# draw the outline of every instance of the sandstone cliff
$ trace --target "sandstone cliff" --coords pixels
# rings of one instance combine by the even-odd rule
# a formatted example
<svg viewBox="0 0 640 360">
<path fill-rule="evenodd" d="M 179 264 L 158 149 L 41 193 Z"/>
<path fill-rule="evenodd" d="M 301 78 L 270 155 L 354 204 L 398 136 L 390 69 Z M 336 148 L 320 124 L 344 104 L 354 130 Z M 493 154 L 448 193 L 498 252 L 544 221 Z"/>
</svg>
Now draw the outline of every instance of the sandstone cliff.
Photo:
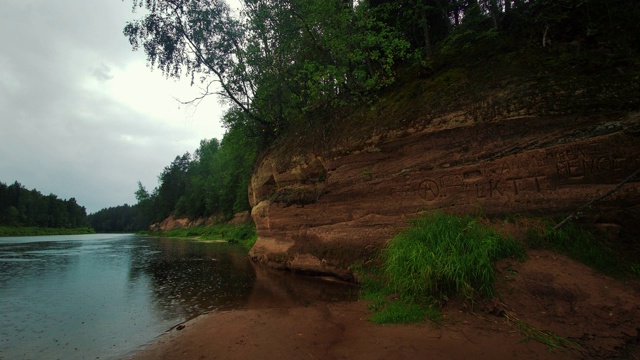
<svg viewBox="0 0 640 360">
<path fill-rule="evenodd" d="M 258 164 L 251 181 L 249 193 L 252 213 L 259 237 L 250 254 L 253 259 L 277 268 L 351 278 L 350 265 L 368 260 L 394 234 L 423 212 L 439 209 L 451 213 L 482 213 L 486 215 L 567 213 L 609 190 L 640 167 L 640 113 L 627 109 L 619 110 L 618 92 L 601 93 L 597 87 L 567 91 L 574 85 L 569 81 L 553 92 L 542 94 L 529 85 L 511 93 L 497 88 L 483 98 L 473 97 L 457 102 L 459 109 L 451 106 L 401 112 L 394 110 L 381 116 L 411 116 L 406 126 L 372 132 L 358 141 L 351 137 L 341 143 L 336 141 L 314 150 L 311 138 L 292 141 L 299 150 L 294 156 L 276 147 Z M 636 219 L 640 202 L 640 179 L 636 178 L 599 204 L 599 209 L 629 209 Z M 434 95 L 423 90 L 422 99 Z M 592 102 L 599 96 L 598 105 Z"/>
<path fill-rule="evenodd" d="M 190 219 L 186 218 L 174 218 L 173 213 L 161 222 L 150 225 L 149 231 L 154 232 L 166 232 L 175 229 L 203 226 L 207 226 L 217 224 L 223 221 L 223 215 L 215 215 L 205 218 Z M 233 219 L 229 220 L 228 223 L 236 225 L 252 222 L 249 213 L 245 212 L 235 214 Z"/>
</svg>

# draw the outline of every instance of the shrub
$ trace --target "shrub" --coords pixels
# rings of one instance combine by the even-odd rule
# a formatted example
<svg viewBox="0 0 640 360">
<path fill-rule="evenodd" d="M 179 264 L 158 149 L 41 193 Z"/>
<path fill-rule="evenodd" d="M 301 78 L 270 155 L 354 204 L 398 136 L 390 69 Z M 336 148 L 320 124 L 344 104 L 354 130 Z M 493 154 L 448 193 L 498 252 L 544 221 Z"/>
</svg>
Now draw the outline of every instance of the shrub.
<svg viewBox="0 0 640 360">
<path fill-rule="evenodd" d="M 515 239 L 503 236 L 488 226 L 469 216 L 458 217 L 437 212 L 431 215 L 414 221 L 412 225 L 394 237 L 381 254 L 381 270 L 370 269 L 362 277 L 363 297 L 372 301 L 374 310 L 398 312 L 398 306 L 404 306 L 407 313 L 416 314 L 415 306 L 422 307 L 431 320 L 437 318 L 432 311 L 438 302 L 451 296 L 460 295 L 470 300 L 477 296 L 491 296 L 493 292 L 493 283 L 495 279 L 494 262 L 499 259 L 509 257 L 524 259 L 526 255 L 525 250 Z M 381 318 L 390 321 L 412 321 L 420 316 L 390 316 L 377 314 L 375 318 Z"/>
<path fill-rule="evenodd" d="M 470 298 L 477 292 L 485 296 L 492 296 L 495 275 L 493 269 L 494 261 L 506 257 L 524 258 L 524 249 L 513 239 L 507 238 L 469 216 L 459 217 L 436 213 L 432 216 L 420 219 L 393 239 L 383 253 L 385 275 L 389 279 L 392 290 L 415 301 L 420 301 L 435 296 L 460 294 Z"/>
</svg>

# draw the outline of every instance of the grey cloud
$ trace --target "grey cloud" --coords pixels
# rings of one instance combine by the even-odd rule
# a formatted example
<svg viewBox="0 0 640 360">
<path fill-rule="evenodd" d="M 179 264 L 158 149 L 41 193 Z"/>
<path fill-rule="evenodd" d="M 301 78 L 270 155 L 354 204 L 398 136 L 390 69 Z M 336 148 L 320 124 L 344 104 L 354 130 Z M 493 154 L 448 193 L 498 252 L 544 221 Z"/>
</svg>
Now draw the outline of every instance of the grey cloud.
<svg viewBox="0 0 640 360">
<path fill-rule="evenodd" d="M 194 134 L 194 129 L 187 124 L 180 126 L 167 125 L 114 100 L 102 93 L 89 91 L 82 82 L 90 78 L 105 82 L 113 79 L 114 69 L 124 69 L 129 62 L 139 60 L 145 55 L 132 52 L 122 30 L 126 20 L 130 18 L 130 4 L 116 0 L 102 1 L 70 0 L 50 1 L 9 0 L 3 3 L 0 13 L 0 43 L 4 44 L 0 58 L 0 181 L 7 183 L 17 180 L 28 188 L 36 188 L 45 194 L 53 193 L 63 198 L 74 197 L 92 213 L 104 207 L 135 203 L 136 182 L 140 180 L 149 188 L 156 186 L 158 174 L 175 156 L 195 149 L 200 138 L 213 137 L 213 134 Z"/>
<path fill-rule="evenodd" d="M 92 73 L 95 78 L 102 81 L 107 81 L 112 79 L 114 77 L 112 76 L 110 67 L 106 65 L 102 63 L 96 67 Z"/>
</svg>

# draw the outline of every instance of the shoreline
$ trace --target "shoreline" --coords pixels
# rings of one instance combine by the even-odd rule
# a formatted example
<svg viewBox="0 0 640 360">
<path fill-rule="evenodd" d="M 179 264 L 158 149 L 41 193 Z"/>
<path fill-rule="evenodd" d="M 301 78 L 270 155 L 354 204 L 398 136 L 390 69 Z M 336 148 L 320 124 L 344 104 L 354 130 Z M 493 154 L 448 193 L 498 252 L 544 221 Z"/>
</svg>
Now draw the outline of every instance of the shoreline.
<svg viewBox="0 0 640 360">
<path fill-rule="evenodd" d="M 544 250 L 531 250 L 527 261 L 500 260 L 496 265 L 496 298 L 477 301 L 473 304 L 454 298 L 440 308 L 444 319 L 438 324 L 427 321 L 419 324 L 377 325 L 367 320 L 372 314 L 367 301 L 351 299 L 337 300 L 309 284 L 303 301 L 294 301 L 289 288 L 276 281 L 270 287 L 257 291 L 244 309 L 215 312 L 201 316 L 177 326 L 127 356 L 129 360 L 166 359 L 352 359 L 356 360 L 383 359 L 550 359 L 622 357 L 640 358 L 640 287 L 605 276 L 564 256 Z M 266 277 L 270 272 L 256 266 L 258 276 Z M 276 301 L 265 301 L 265 294 L 271 294 Z M 562 348 L 563 340 L 577 346 Z M 532 340 L 538 338 L 545 344 Z"/>
<path fill-rule="evenodd" d="M 523 336 L 503 318 L 457 310 L 458 306 L 448 306 L 443 323 L 438 325 L 430 322 L 404 325 L 376 325 L 366 320 L 371 313 L 365 301 L 346 301 L 328 302 L 318 301 L 307 306 L 223 311 L 200 316 L 175 327 L 159 336 L 151 343 L 143 346 L 127 356 L 128 360 L 167 359 L 392 359 L 412 359 L 428 357 L 440 359 L 484 359 L 507 358 L 530 359 L 565 359 L 570 355 L 558 349 L 551 351 L 544 345 L 533 341 L 523 342 Z"/>
<path fill-rule="evenodd" d="M 93 234 L 97 233 L 93 229 L 88 227 L 74 228 L 56 228 L 34 227 L 27 227 L 0 226 L 0 237 L 14 237 L 37 236 L 69 235 L 78 235 Z"/>
</svg>

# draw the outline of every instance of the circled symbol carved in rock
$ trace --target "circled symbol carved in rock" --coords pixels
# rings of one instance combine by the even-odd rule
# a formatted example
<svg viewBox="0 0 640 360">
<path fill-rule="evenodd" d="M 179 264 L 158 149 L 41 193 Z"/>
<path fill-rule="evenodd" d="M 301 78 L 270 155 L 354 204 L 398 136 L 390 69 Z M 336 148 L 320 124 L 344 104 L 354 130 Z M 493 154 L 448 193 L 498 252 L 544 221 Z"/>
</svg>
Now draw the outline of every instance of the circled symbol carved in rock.
<svg viewBox="0 0 640 360">
<path fill-rule="evenodd" d="M 436 182 L 432 180 L 425 180 L 420 183 L 418 191 L 418 195 L 422 198 L 428 201 L 433 201 L 438 197 L 439 193 L 439 188 Z"/>
</svg>

